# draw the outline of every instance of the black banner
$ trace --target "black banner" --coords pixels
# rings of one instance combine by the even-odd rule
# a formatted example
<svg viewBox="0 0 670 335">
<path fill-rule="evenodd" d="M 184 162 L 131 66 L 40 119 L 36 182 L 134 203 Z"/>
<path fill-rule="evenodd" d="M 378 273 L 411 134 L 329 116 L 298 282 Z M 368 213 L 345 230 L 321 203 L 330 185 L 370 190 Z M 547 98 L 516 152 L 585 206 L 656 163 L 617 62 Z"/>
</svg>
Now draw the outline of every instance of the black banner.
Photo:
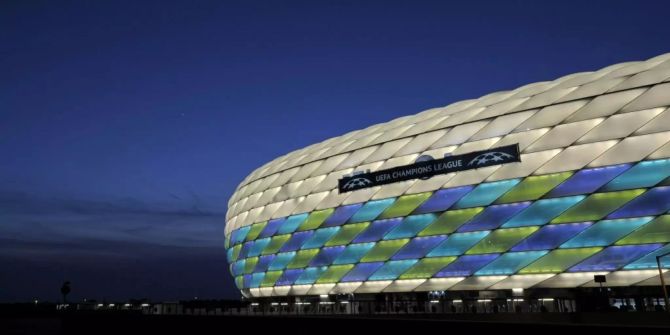
<svg viewBox="0 0 670 335">
<path fill-rule="evenodd" d="M 427 179 L 435 175 L 486 167 L 514 162 L 521 162 L 520 157 L 518 144 L 512 145 L 458 155 L 450 156 L 439 159 L 417 162 L 412 164 L 374 172 L 359 174 L 342 178 L 338 182 L 339 193 L 348 192 L 370 187 L 414 179 Z"/>
</svg>

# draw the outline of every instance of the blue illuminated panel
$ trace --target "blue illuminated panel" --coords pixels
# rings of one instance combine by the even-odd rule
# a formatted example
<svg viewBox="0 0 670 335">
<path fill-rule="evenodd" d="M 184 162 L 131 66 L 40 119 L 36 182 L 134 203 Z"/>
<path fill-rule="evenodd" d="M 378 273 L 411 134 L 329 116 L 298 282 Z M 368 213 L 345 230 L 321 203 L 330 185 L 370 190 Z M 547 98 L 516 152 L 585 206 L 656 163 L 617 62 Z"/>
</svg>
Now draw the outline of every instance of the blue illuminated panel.
<svg viewBox="0 0 670 335">
<path fill-rule="evenodd" d="M 329 240 L 339 231 L 340 227 L 331 227 L 329 228 L 324 228 L 316 230 L 314 234 L 302 245 L 301 249 L 305 249 L 320 248 Z"/>
<path fill-rule="evenodd" d="M 232 271 L 233 276 L 237 276 L 243 273 L 244 273 L 244 269 L 246 261 L 247 260 L 241 260 L 234 263 L 233 262 Z"/>
<path fill-rule="evenodd" d="M 605 191 L 610 191 L 648 187 L 653 186 L 670 176 L 670 159 L 665 159 L 661 160 L 647 161 L 640 162 L 630 169 L 613 180 L 602 188 Z"/>
<path fill-rule="evenodd" d="M 286 218 L 282 218 L 278 219 L 270 220 L 261 232 L 258 237 L 259 239 L 269 237 L 275 235 L 280 227 L 281 227 L 286 220 Z"/>
<path fill-rule="evenodd" d="M 251 279 L 249 285 L 250 288 L 258 288 L 260 285 L 265 276 L 265 273 L 254 273 L 251 275 Z"/>
<path fill-rule="evenodd" d="M 299 250 L 303 243 L 313 235 L 315 231 L 306 231 L 294 233 L 288 241 L 283 245 L 279 251 L 282 252 L 294 251 Z"/>
<path fill-rule="evenodd" d="M 238 259 L 248 258 L 247 257 L 249 251 L 253 245 L 254 243 L 254 241 L 248 241 L 250 242 L 246 242 L 243 244 L 239 254 Z"/>
<path fill-rule="evenodd" d="M 371 242 L 367 243 L 354 244 L 348 245 L 342 254 L 341 254 L 334 260 L 333 264 L 351 264 L 359 262 L 361 258 L 367 254 L 376 244 Z"/>
<path fill-rule="evenodd" d="M 332 227 L 341 225 L 347 222 L 362 206 L 362 204 L 353 204 L 351 205 L 341 206 L 336 208 L 334 212 L 324 221 L 321 227 Z"/>
<path fill-rule="evenodd" d="M 360 222 L 371 221 L 375 219 L 387 208 L 395 202 L 396 198 L 386 198 L 388 199 L 373 200 L 366 203 L 349 219 L 349 222 Z"/>
<path fill-rule="evenodd" d="M 365 281 L 376 271 L 385 263 L 383 262 L 373 262 L 371 263 L 362 263 L 358 264 L 344 276 L 341 280 L 343 282 L 348 282 Z"/>
<path fill-rule="evenodd" d="M 408 238 L 416 236 L 420 231 L 424 229 L 438 217 L 434 214 L 420 214 L 418 215 L 413 215 L 405 217 L 400 225 L 397 226 L 387 234 L 385 235 L 383 239 L 386 240 L 404 238 Z"/>
<path fill-rule="evenodd" d="M 338 246 L 334 247 L 324 248 L 310 261 L 309 266 L 321 266 L 328 265 L 332 264 L 334 260 L 344 252 L 346 246 Z"/>
<path fill-rule="evenodd" d="M 650 190 L 632 200 L 616 211 L 608 216 L 608 218 L 618 218 L 635 217 L 651 215 L 658 215 L 667 212 L 670 208 L 670 187 L 666 186 L 667 187 L 657 187 Z"/>
<path fill-rule="evenodd" d="M 460 257 L 436 274 L 435 277 L 456 277 L 469 276 L 498 257 L 500 254 L 483 254 L 481 255 L 465 255 Z"/>
<path fill-rule="evenodd" d="M 381 240 L 384 235 L 393 228 L 401 223 L 402 218 L 394 218 L 392 219 L 380 220 L 372 222 L 365 231 L 356 236 L 352 243 L 373 242 Z"/>
<path fill-rule="evenodd" d="M 625 266 L 624 269 L 629 270 L 653 269 L 657 269 L 658 267 L 656 259 L 656 256 L 664 255 L 665 254 L 670 253 L 670 243 L 662 248 L 658 249 L 651 253 Z M 661 264 L 662 268 L 670 268 L 670 256 L 661 258 Z"/>
<path fill-rule="evenodd" d="M 281 286 L 293 285 L 295 282 L 300 276 L 304 271 L 304 269 L 290 269 L 292 270 L 287 270 L 283 272 L 283 273 L 280 277 L 274 285 Z"/>
<path fill-rule="evenodd" d="M 243 276 L 243 287 L 245 288 L 249 288 L 251 283 L 251 278 L 253 277 L 249 274 Z"/>
<path fill-rule="evenodd" d="M 259 256 L 263 250 L 270 242 L 271 238 L 267 238 L 255 240 L 248 253 L 247 257 L 252 257 Z"/>
<path fill-rule="evenodd" d="M 612 246 L 607 248 L 584 261 L 570 268 L 569 272 L 596 271 L 610 271 L 618 269 L 632 261 L 637 259 L 661 247 L 661 244 L 646 244 L 644 245 Z"/>
<path fill-rule="evenodd" d="M 507 275 L 515 273 L 519 270 L 549 252 L 545 250 L 543 251 L 510 252 L 502 255 L 475 273 L 477 275 Z"/>
<path fill-rule="evenodd" d="M 269 266 L 272 262 L 276 256 L 274 255 L 268 255 L 264 256 L 260 256 L 257 264 L 254 270 L 254 272 L 264 272 L 268 270 Z"/>
<path fill-rule="evenodd" d="M 640 218 L 628 219 L 604 220 L 600 221 L 590 227 L 560 246 L 560 248 L 573 248 L 597 246 L 605 246 L 609 245 L 638 228 L 652 220 L 654 217 L 644 217 Z"/>
<path fill-rule="evenodd" d="M 559 198 L 538 200 L 517 215 L 513 217 L 502 226 L 504 228 L 543 225 L 559 215 L 566 210 L 585 198 L 585 196 L 575 196 Z"/>
<path fill-rule="evenodd" d="M 507 180 L 480 184 L 473 190 L 460 199 L 454 206 L 454 208 L 465 208 L 481 206 L 486 206 L 490 204 L 514 186 L 519 183 L 520 179 L 513 179 Z"/>
<path fill-rule="evenodd" d="M 490 233 L 489 231 L 477 231 L 479 232 L 463 233 L 459 233 L 451 234 L 447 239 L 428 254 L 428 257 L 455 256 L 462 255 L 469 249 Z"/>
<path fill-rule="evenodd" d="M 593 223 L 587 222 L 579 223 L 560 224 L 544 226 L 540 230 L 523 240 L 511 249 L 511 251 L 519 251 L 542 250 L 554 249 L 590 226 Z"/>
<path fill-rule="evenodd" d="M 305 221 L 308 216 L 307 212 L 302 214 L 294 215 L 287 218 L 285 222 L 280 226 L 277 232 L 277 235 L 292 233 Z"/>
<path fill-rule="evenodd" d="M 390 259 L 394 260 L 415 259 L 422 258 L 430 251 L 436 246 L 448 238 L 445 236 L 432 236 L 430 237 L 418 237 L 413 239 L 407 244 Z"/>
<path fill-rule="evenodd" d="M 372 275 L 368 280 L 393 280 L 398 278 L 402 274 L 415 264 L 419 260 L 413 259 L 415 260 L 405 260 L 391 261 L 387 262 Z"/>
<path fill-rule="evenodd" d="M 607 183 L 625 171 L 630 168 L 631 164 L 620 164 L 622 165 L 609 166 L 582 170 L 578 171 L 568 179 L 548 193 L 546 197 L 559 197 L 573 195 L 586 194 L 594 192 Z"/>
<path fill-rule="evenodd" d="M 474 231 L 489 230 L 497 228 L 507 221 L 510 218 L 529 206 L 531 202 L 522 202 L 518 203 L 488 206 L 485 210 L 458 229 L 458 232 L 467 232 Z"/>
<path fill-rule="evenodd" d="M 459 187 L 435 191 L 432 196 L 417 208 L 414 212 L 416 214 L 422 214 L 443 211 L 449 208 L 457 201 L 474 188 L 473 186 L 463 186 Z"/>
<path fill-rule="evenodd" d="M 313 284 L 328 268 L 326 265 L 321 267 L 311 267 L 305 268 L 303 273 L 299 276 L 295 283 L 297 285 Z"/>
<path fill-rule="evenodd" d="M 251 227 L 252 226 L 246 226 L 232 232 L 231 234 L 230 245 L 235 245 L 243 242 L 247 235 Z"/>
<path fill-rule="evenodd" d="M 288 252 L 286 253 L 281 253 L 276 255 L 276 256 L 270 265 L 269 264 L 268 270 L 272 271 L 275 270 L 281 270 L 286 268 L 288 264 L 292 261 L 296 254 L 296 252 Z"/>
</svg>

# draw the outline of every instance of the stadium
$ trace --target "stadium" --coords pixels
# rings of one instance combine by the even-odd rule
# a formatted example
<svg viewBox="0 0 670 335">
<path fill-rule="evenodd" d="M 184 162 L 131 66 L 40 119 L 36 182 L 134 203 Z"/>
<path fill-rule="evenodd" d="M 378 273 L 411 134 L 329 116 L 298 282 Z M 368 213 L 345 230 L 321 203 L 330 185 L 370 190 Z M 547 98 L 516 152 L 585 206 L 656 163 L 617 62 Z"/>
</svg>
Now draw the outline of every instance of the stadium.
<svg viewBox="0 0 670 335">
<path fill-rule="evenodd" d="M 315 308 L 331 311 L 374 310 L 454 311 L 587 310 L 606 305 L 624 309 L 651 310 L 665 305 L 659 272 L 670 268 L 670 257 L 659 259 L 670 251 L 670 53 L 644 61 L 621 63 L 592 72 L 578 73 L 428 110 L 332 138 L 282 156 L 256 169 L 241 182 L 228 203 L 225 244 L 230 271 L 243 296 L 261 308 L 292 310 Z"/>
</svg>

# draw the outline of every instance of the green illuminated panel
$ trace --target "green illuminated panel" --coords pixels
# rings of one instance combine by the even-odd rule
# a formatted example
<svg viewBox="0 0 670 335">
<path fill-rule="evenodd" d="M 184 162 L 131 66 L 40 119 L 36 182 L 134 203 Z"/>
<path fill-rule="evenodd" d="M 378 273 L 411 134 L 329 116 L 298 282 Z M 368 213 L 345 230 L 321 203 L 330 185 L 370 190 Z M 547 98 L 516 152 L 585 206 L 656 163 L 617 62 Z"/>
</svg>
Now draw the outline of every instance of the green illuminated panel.
<svg viewBox="0 0 670 335">
<path fill-rule="evenodd" d="M 369 262 L 386 261 L 392 256 L 402 247 L 407 243 L 408 243 L 409 239 L 399 239 L 397 240 L 389 240 L 381 241 L 376 244 L 373 249 L 368 252 L 361 260 L 361 262 Z"/>
<path fill-rule="evenodd" d="M 539 176 L 533 176 L 525 178 L 524 180 L 515 186 L 496 201 L 496 203 L 504 203 L 515 202 L 538 199 L 545 194 L 572 175 L 572 172 L 565 172 Z"/>
<path fill-rule="evenodd" d="M 347 224 L 343 225 L 336 235 L 330 240 L 324 246 L 334 246 L 345 245 L 351 242 L 357 235 L 368 227 L 370 223 L 368 222 L 363 222 L 361 223 L 351 224 Z"/>
<path fill-rule="evenodd" d="M 378 219 L 381 219 L 397 217 L 406 216 L 408 215 L 432 195 L 432 192 L 425 192 L 427 193 L 422 193 L 402 196 L 397 199 L 394 203 L 383 212 L 380 215 Z"/>
<path fill-rule="evenodd" d="M 664 215 L 658 217 L 622 239 L 616 242 L 617 245 L 636 244 L 659 243 L 663 243 L 670 242 L 670 215 Z"/>
<path fill-rule="evenodd" d="M 239 244 L 234 247 L 233 246 L 232 259 L 231 258 L 230 262 L 233 262 L 237 260 L 239 256 L 242 245 L 243 244 Z"/>
<path fill-rule="evenodd" d="M 227 249 L 230 247 L 230 242 L 231 234 L 233 233 L 228 233 L 230 234 L 226 234 L 224 244 L 224 248 Z"/>
<path fill-rule="evenodd" d="M 502 229 L 495 230 L 466 252 L 466 254 L 475 254 L 494 253 L 505 252 L 520 241 L 536 231 L 540 227 L 533 226 L 529 227 Z"/>
<path fill-rule="evenodd" d="M 258 223 L 251 225 L 249 232 L 246 237 L 246 241 L 248 241 L 255 240 L 267 224 L 267 221 L 259 223 Z"/>
<path fill-rule="evenodd" d="M 252 273 L 257 264 L 259 258 L 257 257 L 250 257 L 252 258 L 247 258 L 246 261 L 244 268 L 244 273 L 247 274 Z"/>
<path fill-rule="evenodd" d="M 324 283 L 336 283 L 347 273 L 355 266 L 350 264 L 348 265 L 338 265 L 330 266 L 321 276 L 316 282 L 317 284 Z"/>
<path fill-rule="evenodd" d="M 481 207 L 475 207 L 466 209 L 447 211 L 441 215 L 430 225 L 418 234 L 418 236 L 427 236 L 434 235 L 449 234 L 453 232 L 470 219 L 481 212 L 485 208 Z"/>
<path fill-rule="evenodd" d="M 557 273 L 565 271 L 565 270 L 583 260 L 602 250 L 602 247 L 591 247 L 589 248 L 563 249 L 554 250 L 549 253 L 528 266 L 520 270 L 519 273 L 526 274 L 551 273 Z"/>
<path fill-rule="evenodd" d="M 276 282 L 279 278 L 282 275 L 283 271 L 268 271 L 270 272 L 266 272 L 265 276 L 262 281 L 260 285 L 262 287 L 274 286 Z"/>
<path fill-rule="evenodd" d="M 643 189 L 630 190 L 617 192 L 598 193 L 590 195 L 584 200 L 566 211 L 555 219 L 550 223 L 562 223 L 588 221 L 598 220 L 602 218 L 646 191 Z"/>
<path fill-rule="evenodd" d="M 318 228 L 334 211 L 333 207 L 328 209 L 326 209 L 312 212 L 298 229 L 298 231 L 312 230 Z"/>
<path fill-rule="evenodd" d="M 262 255 L 265 255 L 277 253 L 282 246 L 288 241 L 291 236 L 290 234 L 285 234 L 287 235 L 282 235 L 273 237 L 270 242 L 265 248 L 262 253 Z"/>
<path fill-rule="evenodd" d="M 455 260 L 458 257 L 453 256 L 449 257 L 444 257 L 426 258 L 422 259 L 416 264 L 406 272 L 400 276 L 400 279 L 420 279 L 429 278 Z"/>
<path fill-rule="evenodd" d="M 235 283 L 238 289 L 244 288 L 243 287 L 243 281 L 244 277 L 242 276 L 237 276 L 235 279 Z"/>
<path fill-rule="evenodd" d="M 298 251 L 293 259 L 287 266 L 288 269 L 303 268 L 307 266 L 311 260 L 321 249 L 309 249 L 305 250 Z"/>
</svg>

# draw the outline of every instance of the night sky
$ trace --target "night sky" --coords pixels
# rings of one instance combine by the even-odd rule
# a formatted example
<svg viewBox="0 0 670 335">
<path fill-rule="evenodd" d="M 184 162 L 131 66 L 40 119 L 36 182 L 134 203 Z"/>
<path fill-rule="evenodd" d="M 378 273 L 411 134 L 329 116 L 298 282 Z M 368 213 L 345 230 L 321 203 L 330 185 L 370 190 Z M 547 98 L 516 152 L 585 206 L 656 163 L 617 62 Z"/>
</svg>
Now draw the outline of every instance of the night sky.
<svg viewBox="0 0 670 335">
<path fill-rule="evenodd" d="M 58 300 L 61 282 L 72 281 L 71 299 L 123 300 L 132 297 L 165 300 L 239 297 L 225 262 L 223 227 L 227 201 L 239 182 L 255 168 L 280 155 L 327 138 L 434 107 L 573 73 L 598 69 L 618 62 L 642 60 L 670 51 L 669 1 L 630 1 L 489 1 L 430 2 L 358 1 L 0 1 L 0 301 Z"/>
</svg>

